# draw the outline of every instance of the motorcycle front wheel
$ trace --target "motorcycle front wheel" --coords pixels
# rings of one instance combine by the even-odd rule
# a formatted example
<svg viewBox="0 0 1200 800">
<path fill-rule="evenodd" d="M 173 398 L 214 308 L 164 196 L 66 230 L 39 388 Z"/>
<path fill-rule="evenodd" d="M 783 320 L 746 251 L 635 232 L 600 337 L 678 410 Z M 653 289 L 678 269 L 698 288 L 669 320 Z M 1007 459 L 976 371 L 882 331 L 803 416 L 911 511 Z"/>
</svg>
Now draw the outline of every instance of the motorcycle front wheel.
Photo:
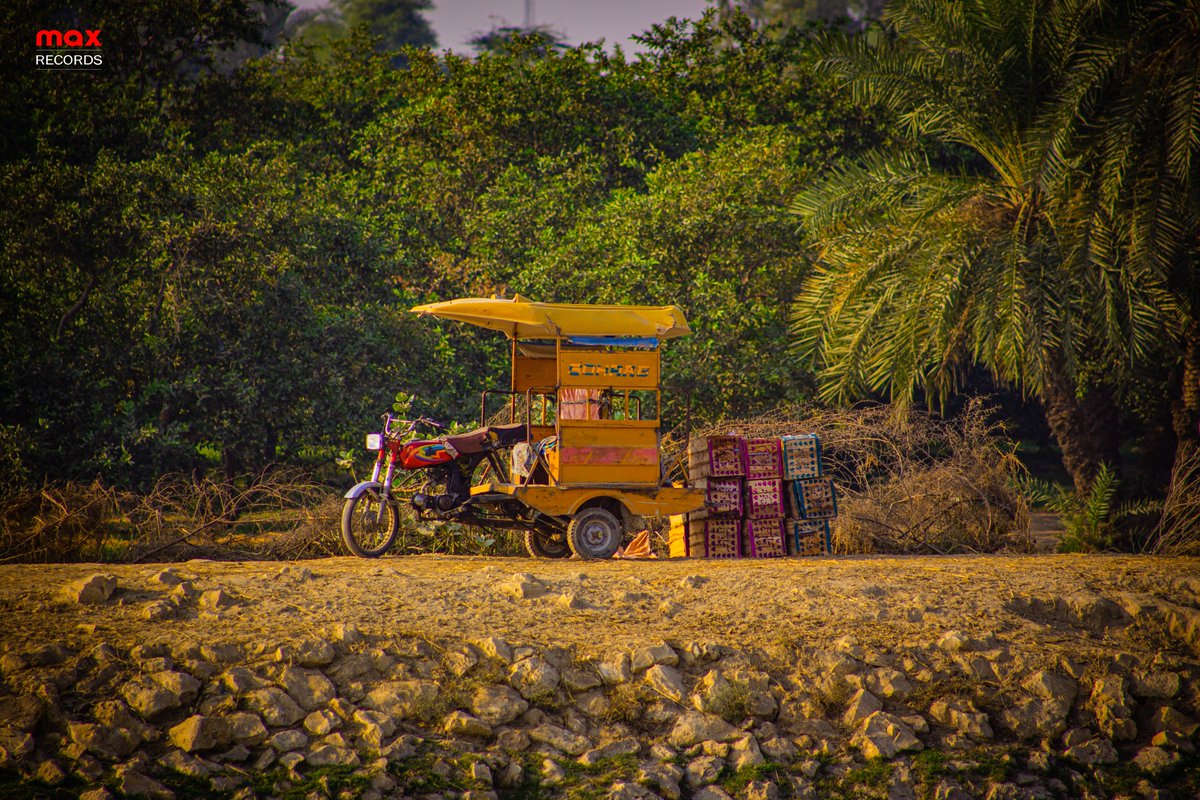
<svg viewBox="0 0 1200 800">
<path fill-rule="evenodd" d="M 379 510 L 380 500 L 376 493 L 369 491 L 347 500 L 343 509 L 341 530 L 343 539 L 350 552 L 360 557 L 373 558 L 384 555 L 394 542 L 400 529 L 400 509 L 395 501 L 388 502 L 380 520 Z"/>
</svg>

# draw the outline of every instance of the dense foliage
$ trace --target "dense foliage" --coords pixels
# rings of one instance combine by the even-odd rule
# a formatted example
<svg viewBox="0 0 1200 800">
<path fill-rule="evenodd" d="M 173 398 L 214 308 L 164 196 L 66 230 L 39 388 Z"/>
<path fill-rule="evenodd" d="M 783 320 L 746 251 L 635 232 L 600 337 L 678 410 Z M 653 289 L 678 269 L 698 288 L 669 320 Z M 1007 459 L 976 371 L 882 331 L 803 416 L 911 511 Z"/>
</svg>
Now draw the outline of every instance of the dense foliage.
<svg viewBox="0 0 1200 800">
<path fill-rule="evenodd" d="M 743 17 L 667 23 L 646 33 L 647 54 L 630 59 L 589 47 L 561 51 L 521 41 L 471 59 L 414 49 L 398 60 L 361 31 L 306 45 L 274 46 L 279 16 L 245 0 L 157 3 L 87 0 L 60 12 L 26 0 L 0 9 L 6 53 L 28 54 L 33 32 L 45 26 L 102 28 L 106 67 L 99 73 L 37 72 L 24 63 L 7 65 L 0 119 L 0 482 L 10 485 L 99 475 L 126 485 L 146 485 L 164 471 L 221 465 L 229 475 L 282 463 L 317 465 L 354 443 L 400 389 L 419 395 L 423 413 L 466 420 L 477 414 L 479 391 L 506 381 L 504 341 L 472 330 L 410 317 L 408 307 L 430 300 L 515 291 L 540 300 L 682 304 L 697 334 L 668 350 L 670 379 L 693 390 L 707 414 L 747 413 L 810 393 L 808 374 L 787 352 L 786 308 L 809 267 L 785 205 L 811 174 L 882 141 L 871 116 L 813 72 L 807 37 L 762 35 Z"/>
</svg>

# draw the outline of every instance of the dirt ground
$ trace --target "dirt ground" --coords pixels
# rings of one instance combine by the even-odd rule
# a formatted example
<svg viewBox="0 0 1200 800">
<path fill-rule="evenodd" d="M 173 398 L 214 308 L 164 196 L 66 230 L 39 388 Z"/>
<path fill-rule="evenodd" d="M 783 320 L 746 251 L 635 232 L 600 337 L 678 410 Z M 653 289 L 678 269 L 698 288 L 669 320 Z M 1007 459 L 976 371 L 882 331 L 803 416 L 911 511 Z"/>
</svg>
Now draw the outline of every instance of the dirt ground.
<svg viewBox="0 0 1200 800">
<path fill-rule="evenodd" d="M 348 622 L 370 636 L 415 636 L 433 642 L 501 636 L 515 645 L 562 646 L 585 658 L 659 642 L 714 642 L 745 650 L 775 646 L 822 646 L 849 634 L 866 646 L 889 648 L 929 644 L 953 629 L 973 637 L 998 636 L 1016 653 L 1035 661 L 1069 651 L 1076 658 L 1109 657 L 1122 651 L 1151 659 L 1166 646 L 1194 659 L 1200 630 L 1200 560 L 1118 556 L 1041 555 L 956 557 L 832 557 L 813 559 L 714 561 L 682 560 L 590 562 L 471 557 L 421 556 L 366 560 L 349 557 L 290 563 L 189 561 L 172 567 L 199 592 L 220 589 L 234 604 L 213 614 L 194 602 L 165 619 L 148 620 L 146 608 L 170 592 L 155 577 L 165 565 L 0 565 L 0 649 L 24 651 L 53 641 L 82 646 L 95 639 L 128 646 L 146 641 L 280 645 Z M 107 604 L 85 605 L 58 598 L 58 589 L 69 581 L 97 573 L 117 575 L 119 588 Z M 1132 602 L 1182 609 L 1184 630 L 1165 635 L 1159 615 L 1109 625 Z M 517 598 L 512 588 L 523 581 L 532 598 Z"/>
</svg>

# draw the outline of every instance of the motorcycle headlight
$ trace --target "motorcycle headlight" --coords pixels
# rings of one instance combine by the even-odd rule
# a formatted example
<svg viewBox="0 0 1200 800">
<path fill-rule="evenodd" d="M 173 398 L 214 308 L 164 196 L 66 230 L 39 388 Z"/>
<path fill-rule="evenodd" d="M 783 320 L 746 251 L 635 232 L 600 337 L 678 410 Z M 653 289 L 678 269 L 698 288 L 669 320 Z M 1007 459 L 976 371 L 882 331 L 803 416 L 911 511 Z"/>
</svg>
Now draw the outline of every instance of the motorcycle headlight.
<svg viewBox="0 0 1200 800">
<path fill-rule="evenodd" d="M 376 451 L 381 450 L 383 446 L 383 435 L 379 433 L 371 433 L 366 436 L 366 449 Z"/>
</svg>

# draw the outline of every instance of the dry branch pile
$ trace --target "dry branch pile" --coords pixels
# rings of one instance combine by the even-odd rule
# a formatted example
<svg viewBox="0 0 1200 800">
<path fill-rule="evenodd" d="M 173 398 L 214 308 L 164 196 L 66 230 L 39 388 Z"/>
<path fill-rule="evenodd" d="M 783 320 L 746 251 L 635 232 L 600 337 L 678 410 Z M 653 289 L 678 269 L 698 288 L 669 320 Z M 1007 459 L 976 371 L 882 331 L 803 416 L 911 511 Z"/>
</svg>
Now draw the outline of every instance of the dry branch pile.
<svg viewBox="0 0 1200 800">
<path fill-rule="evenodd" d="M 340 504 L 326 487 L 311 482 L 301 472 L 278 470 L 228 481 L 214 473 L 198 476 L 166 474 L 145 494 L 118 490 L 96 482 L 89 484 L 70 483 L 17 492 L 0 501 L 0 562 L 45 563 L 71 561 L 160 561 L 203 557 L 236 558 L 292 558 L 331 555 L 341 550 L 335 535 Z"/>
<path fill-rule="evenodd" d="M 1200 556 L 1200 451 L 1176 466 L 1173 473 L 1169 490 L 1163 505 L 1162 514 L 1149 550 L 1157 555 L 1190 556 Z"/>
<path fill-rule="evenodd" d="M 752 438 L 815 432 L 822 441 L 826 473 L 833 477 L 841 494 L 839 501 L 840 515 L 833 529 L 834 549 L 841 553 L 908 553 L 1031 552 L 1027 505 L 1016 485 L 1022 468 L 1001 426 L 991 420 L 983 403 L 973 402 L 963 413 L 949 420 L 916 411 L 902 412 L 884 405 L 837 410 L 797 406 L 782 408 L 753 419 L 729 420 L 692 431 L 692 435 L 736 434 Z M 683 432 L 675 432 L 664 440 L 664 457 L 677 466 L 683 458 Z"/>
</svg>

